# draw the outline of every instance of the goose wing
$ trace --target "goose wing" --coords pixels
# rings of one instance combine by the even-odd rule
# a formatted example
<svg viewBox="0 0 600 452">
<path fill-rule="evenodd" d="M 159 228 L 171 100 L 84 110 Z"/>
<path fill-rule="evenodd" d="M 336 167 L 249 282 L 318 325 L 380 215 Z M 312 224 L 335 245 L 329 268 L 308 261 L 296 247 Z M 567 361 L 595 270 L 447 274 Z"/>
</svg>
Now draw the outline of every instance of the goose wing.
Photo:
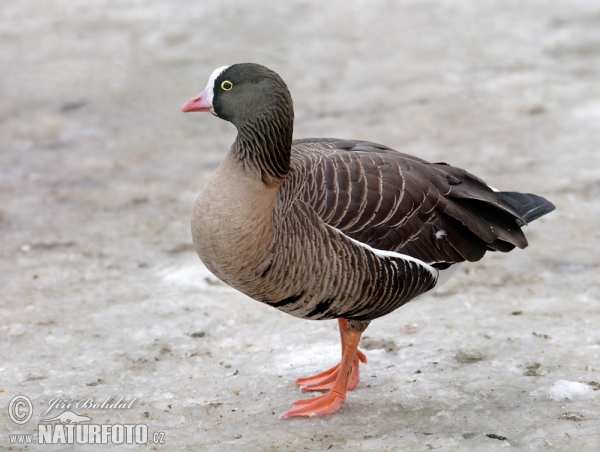
<svg viewBox="0 0 600 452">
<path fill-rule="evenodd" d="M 500 192 L 496 192 L 480 179 L 463 170 L 441 163 L 431 163 L 378 144 L 362 141 L 330 139 L 294 140 L 292 148 L 292 163 L 290 173 L 283 188 L 312 207 L 321 220 L 352 238 L 377 249 L 402 253 L 441 267 L 457 262 L 480 260 L 487 250 L 510 251 L 516 246 L 522 248 L 527 247 L 527 241 L 519 226 L 526 223 L 514 202 L 508 202 Z"/>
</svg>

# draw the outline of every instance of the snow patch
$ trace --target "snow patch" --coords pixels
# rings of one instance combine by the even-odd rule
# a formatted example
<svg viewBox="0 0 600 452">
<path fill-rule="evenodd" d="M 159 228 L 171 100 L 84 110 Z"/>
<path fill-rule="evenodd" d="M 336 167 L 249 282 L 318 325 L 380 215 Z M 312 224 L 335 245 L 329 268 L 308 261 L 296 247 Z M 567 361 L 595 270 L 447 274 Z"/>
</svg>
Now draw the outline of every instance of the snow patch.
<svg viewBox="0 0 600 452">
<path fill-rule="evenodd" d="M 159 273 L 162 281 L 168 284 L 189 289 L 194 289 L 206 291 L 221 291 L 234 290 L 216 278 L 207 268 L 200 264 L 195 265 L 167 267 Z"/>
<path fill-rule="evenodd" d="M 593 393 L 593 389 L 588 385 L 583 383 L 567 381 L 568 380 L 558 380 L 553 385 L 548 392 L 548 396 L 552 399 L 557 401 L 570 400 L 577 398 L 581 398 L 590 394 Z"/>
</svg>

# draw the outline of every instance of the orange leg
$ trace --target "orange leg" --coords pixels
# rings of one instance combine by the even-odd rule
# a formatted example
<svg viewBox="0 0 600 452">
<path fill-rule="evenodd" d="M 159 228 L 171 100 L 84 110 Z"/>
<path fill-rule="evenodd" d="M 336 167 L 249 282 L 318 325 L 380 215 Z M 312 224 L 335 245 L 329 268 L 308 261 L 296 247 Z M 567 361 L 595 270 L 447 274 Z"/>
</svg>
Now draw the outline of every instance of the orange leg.
<svg viewBox="0 0 600 452">
<path fill-rule="evenodd" d="M 300 386 L 301 392 L 330 390 L 333 386 L 339 372 L 341 362 L 329 369 L 315 375 L 309 377 L 299 378 L 294 382 Z M 352 365 L 352 369 L 346 390 L 351 391 L 357 386 L 360 380 L 359 369 L 359 361 L 366 363 L 367 361 L 366 357 L 361 351 L 357 350 L 355 358 Z M 345 343 L 343 331 L 348 328 L 348 321 L 344 319 L 338 319 L 342 349 L 342 358 L 345 350 Z"/>
<path fill-rule="evenodd" d="M 292 409 L 284 413 L 279 417 L 283 419 L 296 416 L 310 416 L 330 414 L 338 410 L 345 399 L 346 393 L 354 363 L 358 359 L 357 350 L 360 339 L 361 333 L 349 327 L 349 323 L 341 318 L 339 322 L 343 346 L 343 352 L 342 359 L 336 370 L 331 372 L 336 372 L 335 380 L 332 385 L 329 393 L 312 398 L 299 400 L 292 403 Z"/>
</svg>

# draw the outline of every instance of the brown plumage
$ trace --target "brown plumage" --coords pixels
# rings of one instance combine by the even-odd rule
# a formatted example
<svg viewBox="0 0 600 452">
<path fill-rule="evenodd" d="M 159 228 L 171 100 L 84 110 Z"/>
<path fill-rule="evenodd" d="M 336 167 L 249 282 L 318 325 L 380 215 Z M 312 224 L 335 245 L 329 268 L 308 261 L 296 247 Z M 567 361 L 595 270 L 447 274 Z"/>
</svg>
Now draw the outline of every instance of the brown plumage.
<svg viewBox="0 0 600 452">
<path fill-rule="evenodd" d="M 323 396 L 297 401 L 283 417 L 325 414 L 338 410 L 347 392 L 359 382 L 358 365 L 367 360 L 357 349 L 360 336 L 371 320 L 389 313 L 438 285 L 457 262 L 481 260 L 486 251 L 507 251 L 528 246 L 520 227 L 554 209 L 553 205 L 537 195 L 495 191 L 475 175 L 443 163 L 430 163 L 374 143 L 354 140 L 320 139 L 292 140 L 293 108 L 290 94 L 279 75 L 256 64 L 239 64 L 215 70 L 205 91 L 182 107 L 184 111 L 209 111 L 235 125 L 239 131 L 235 142 L 197 201 L 192 224 L 193 242 L 202 261 L 218 278 L 251 297 L 302 319 L 338 319 L 342 341 L 342 360 L 339 365 L 315 376 L 296 381 L 305 390 L 331 390 Z"/>
</svg>

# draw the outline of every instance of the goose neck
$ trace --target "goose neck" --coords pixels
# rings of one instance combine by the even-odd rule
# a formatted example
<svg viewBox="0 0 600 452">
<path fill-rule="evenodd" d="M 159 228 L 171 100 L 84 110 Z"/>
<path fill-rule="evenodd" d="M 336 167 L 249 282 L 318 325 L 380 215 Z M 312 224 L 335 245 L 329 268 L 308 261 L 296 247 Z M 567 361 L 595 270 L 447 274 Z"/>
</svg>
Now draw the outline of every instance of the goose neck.
<svg viewBox="0 0 600 452">
<path fill-rule="evenodd" d="M 232 149 L 238 156 L 244 165 L 249 167 L 253 170 L 258 171 L 263 181 L 283 181 L 289 172 L 293 127 L 293 116 L 283 115 L 278 112 L 274 114 L 267 114 L 247 120 L 237 126 L 238 134 Z"/>
</svg>

